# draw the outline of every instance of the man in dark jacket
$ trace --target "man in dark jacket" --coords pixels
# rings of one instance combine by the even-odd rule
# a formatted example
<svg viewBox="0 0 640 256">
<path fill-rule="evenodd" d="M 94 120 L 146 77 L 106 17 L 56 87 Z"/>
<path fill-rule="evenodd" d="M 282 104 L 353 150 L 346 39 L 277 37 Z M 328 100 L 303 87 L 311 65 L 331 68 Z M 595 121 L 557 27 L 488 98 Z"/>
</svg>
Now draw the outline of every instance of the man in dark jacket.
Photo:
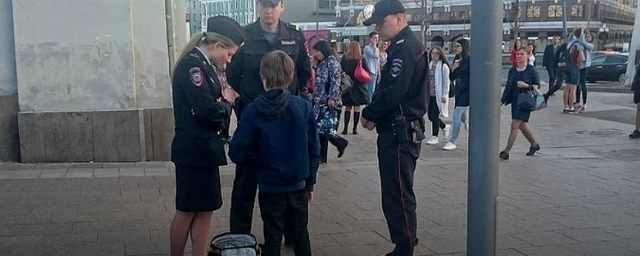
<svg viewBox="0 0 640 256">
<path fill-rule="evenodd" d="M 557 65 L 560 61 L 561 56 L 567 47 L 567 43 L 565 41 L 559 48 L 556 52 L 553 58 L 553 62 L 552 64 L 556 71 L 555 70 L 556 78 L 555 76 L 555 81 L 553 84 L 549 83 L 549 89 L 547 93 L 543 95 L 546 103 L 547 100 L 548 102 L 549 97 L 553 96 L 555 92 L 559 90 L 561 87 L 564 81 L 565 73 L 566 71 L 562 69 Z"/>
<path fill-rule="evenodd" d="M 290 95 L 287 86 L 293 78 L 294 68 L 293 62 L 287 54 L 279 50 L 266 54 L 261 65 L 261 75 L 265 82 L 264 86 L 267 91 L 264 95 L 259 96 L 246 108 L 229 148 L 229 155 L 232 161 L 238 164 L 254 162 L 259 188 L 259 203 L 264 226 L 265 244 L 262 250 L 264 256 L 280 255 L 280 246 L 285 227 L 290 228 L 290 237 L 296 256 L 312 255 L 307 227 L 308 221 L 308 204 L 313 198 L 313 191 L 320 159 L 318 134 L 314 112 L 309 102 L 297 96 Z"/>
<path fill-rule="evenodd" d="M 558 36 L 554 36 L 552 44 L 546 46 L 543 57 L 543 67 L 545 67 L 549 75 L 550 80 L 549 81 L 549 85 L 552 86 L 555 84 L 557 67 L 554 65 L 555 61 L 555 57 L 556 53 L 560 47 L 559 45 L 560 43 L 560 39 Z"/>
<path fill-rule="evenodd" d="M 310 60 L 307 53 L 305 37 L 302 32 L 290 24 L 281 21 L 280 17 L 284 11 L 284 5 L 283 0 L 258 0 L 257 3 L 260 16 L 259 20 L 245 27 L 245 33 L 248 37 L 244 44 L 232 60 L 227 69 L 228 83 L 241 95 L 236 104 L 236 114 L 239 120 L 242 120 L 243 108 L 249 104 L 260 95 L 265 93 L 260 75 L 260 63 L 264 55 L 275 50 L 281 50 L 289 55 L 293 59 L 295 64 L 294 77 L 288 87 L 291 95 L 307 96 L 307 82 L 310 76 Z M 250 233 L 257 186 L 253 163 L 250 161 L 236 166 L 236 175 L 233 186 L 230 222 L 230 231 L 234 233 Z"/>
</svg>

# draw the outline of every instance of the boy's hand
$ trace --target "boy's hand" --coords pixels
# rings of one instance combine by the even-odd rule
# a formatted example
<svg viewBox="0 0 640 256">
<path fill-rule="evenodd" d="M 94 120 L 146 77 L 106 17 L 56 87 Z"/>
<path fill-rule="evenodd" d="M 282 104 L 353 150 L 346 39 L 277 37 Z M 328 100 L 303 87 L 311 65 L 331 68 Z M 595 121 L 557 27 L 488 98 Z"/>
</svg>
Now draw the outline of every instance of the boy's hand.
<svg viewBox="0 0 640 256">
<path fill-rule="evenodd" d="M 314 198 L 313 192 L 312 191 L 308 191 L 306 197 L 307 202 L 312 202 Z"/>
</svg>

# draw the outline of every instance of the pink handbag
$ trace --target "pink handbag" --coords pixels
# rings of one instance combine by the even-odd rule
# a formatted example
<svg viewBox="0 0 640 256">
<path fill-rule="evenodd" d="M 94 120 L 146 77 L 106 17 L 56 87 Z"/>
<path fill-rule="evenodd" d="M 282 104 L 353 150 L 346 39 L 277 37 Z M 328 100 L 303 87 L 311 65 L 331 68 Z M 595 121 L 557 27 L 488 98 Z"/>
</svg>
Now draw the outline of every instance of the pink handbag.
<svg viewBox="0 0 640 256">
<path fill-rule="evenodd" d="M 356 68 L 354 72 L 354 77 L 360 82 L 364 84 L 368 84 L 372 79 L 371 74 L 363 68 L 362 64 L 362 60 L 361 59 L 358 63 Z"/>
</svg>

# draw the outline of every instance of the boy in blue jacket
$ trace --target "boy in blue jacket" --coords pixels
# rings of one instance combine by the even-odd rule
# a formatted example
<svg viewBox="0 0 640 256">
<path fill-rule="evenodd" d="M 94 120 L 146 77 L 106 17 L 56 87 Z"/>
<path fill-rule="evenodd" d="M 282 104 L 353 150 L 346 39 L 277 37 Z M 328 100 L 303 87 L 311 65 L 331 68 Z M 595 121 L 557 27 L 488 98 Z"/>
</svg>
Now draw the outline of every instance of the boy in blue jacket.
<svg viewBox="0 0 640 256">
<path fill-rule="evenodd" d="M 259 204 L 264 225 L 265 242 L 262 256 L 279 256 L 285 222 L 287 227 L 291 229 L 295 256 L 311 256 L 311 250 L 308 231 L 308 203 L 313 200 L 313 192 L 320 160 L 320 150 L 315 115 L 309 102 L 297 96 L 291 95 L 287 89 L 293 78 L 295 67 L 293 60 L 285 53 L 281 51 L 267 53 L 261 62 L 260 71 L 266 93 L 249 104 L 244 111 L 229 148 L 229 156 L 233 162 L 239 164 L 247 162 L 255 163 L 255 169 L 257 173 L 259 196 Z"/>
</svg>

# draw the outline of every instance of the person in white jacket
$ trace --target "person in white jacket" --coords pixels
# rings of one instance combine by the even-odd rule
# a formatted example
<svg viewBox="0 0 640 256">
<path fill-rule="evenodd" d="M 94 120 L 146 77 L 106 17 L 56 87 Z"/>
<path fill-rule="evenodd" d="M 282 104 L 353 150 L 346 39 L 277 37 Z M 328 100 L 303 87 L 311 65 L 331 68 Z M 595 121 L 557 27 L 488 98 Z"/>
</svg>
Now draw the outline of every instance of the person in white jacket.
<svg viewBox="0 0 640 256">
<path fill-rule="evenodd" d="M 439 136 L 439 130 L 443 130 L 445 138 L 449 136 L 448 132 L 449 130 L 447 125 L 440 119 L 440 115 L 447 117 L 449 116 L 448 105 L 448 98 L 450 87 L 450 70 L 447 58 L 442 48 L 436 46 L 430 51 L 429 76 L 429 88 L 428 117 L 432 124 L 432 136 L 426 143 L 430 145 L 434 145 L 439 143 L 438 134 Z"/>
</svg>

